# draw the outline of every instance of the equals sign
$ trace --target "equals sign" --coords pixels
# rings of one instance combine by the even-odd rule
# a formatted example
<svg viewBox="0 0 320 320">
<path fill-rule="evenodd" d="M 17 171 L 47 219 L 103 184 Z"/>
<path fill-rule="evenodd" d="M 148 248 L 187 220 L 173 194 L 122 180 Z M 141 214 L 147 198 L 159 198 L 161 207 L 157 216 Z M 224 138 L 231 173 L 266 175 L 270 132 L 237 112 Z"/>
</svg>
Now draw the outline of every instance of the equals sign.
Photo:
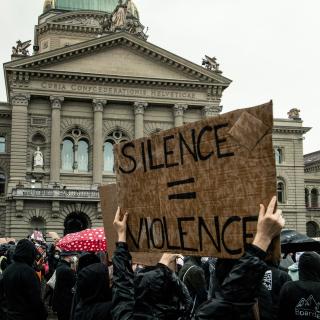
<svg viewBox="0 0 320 320">
<path fill-rule="evenodd" d="M 187 192 L 185 193 L 171 194 L 168 196 L 169 200 L 173 200 L 177 199 L 181 200 L 182 199 L 195 199 L 196 197 L 196 192 Z M 190 178 L 188 179 L 180 180 L 166 183 L 168 188 L 169 188 L 181 185 L 193 183 L 195 182 L 195 180 L 194 178 Z"/>
</svg>

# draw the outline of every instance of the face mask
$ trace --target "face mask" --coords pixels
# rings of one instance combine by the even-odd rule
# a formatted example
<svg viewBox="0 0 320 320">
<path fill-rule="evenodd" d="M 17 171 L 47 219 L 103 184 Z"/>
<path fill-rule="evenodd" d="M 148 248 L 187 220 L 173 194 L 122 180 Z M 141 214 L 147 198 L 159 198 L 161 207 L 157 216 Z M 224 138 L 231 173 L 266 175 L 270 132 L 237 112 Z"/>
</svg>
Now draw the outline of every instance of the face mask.
<svg viewBox="0 0 320 320">
<path fill-rule="evenodd" d="M 55 254 L 54 257 L 55 259 L 59 259 L 59 255 L 57 254 Z"/>
</svg>

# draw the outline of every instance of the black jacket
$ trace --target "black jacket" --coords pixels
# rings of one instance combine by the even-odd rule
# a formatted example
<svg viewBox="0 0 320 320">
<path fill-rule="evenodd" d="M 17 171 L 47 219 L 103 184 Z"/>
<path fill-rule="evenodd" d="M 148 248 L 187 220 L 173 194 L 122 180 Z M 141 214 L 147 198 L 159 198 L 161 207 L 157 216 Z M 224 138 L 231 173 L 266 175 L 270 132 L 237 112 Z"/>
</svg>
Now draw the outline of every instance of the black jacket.
<svg viewBox="0 0 320 320">
<path fill-rule="evenodd" d="M 192 306 L 192 301 L 187 289 L 179 279 L 169 268 L 164 265 L 160 264 L 154 267 L 148 267 L 143 269 L 134 275 L 131 266 L 131 257 L 126 243 L 117 243 L 117 247 L 114 253 L 113 260 L 113 280 L 112 303 L 112 315 L 114 320 L 143 319 L 162 320 L 175 320 L 189 313 Z"/>
<path fill-rule="evenodd" d="M 36 249 L 33 243 L 26 239 L 24 239 L 19 241 L 15 250 L 13 257 L 14 262 L 6 269 L 3 275 L 3 288 L 7 301 L 8 310 L 7 317 L 8 320 L 43 320 L 47 318 L 47 313 L 41 298 L 41 291 L 39 279 L 36 274 L 33 268 L 31 267 L 36 257 Z"/>
<path fill-rule="evenodd" d="M 101 263 L 96 263 L 82 269 L 82 270 L 79 274 L 77 282 L 77 289 L 80 301 L 76 307 L 74 320 L 111 320 L 111 290 L 109 286 L 109 277 L 108 268 Z"/>
<path fill-rule="evenodd" d="M 56 280 L 53 297 L 53 310 L 60 314 L 67 316 L 69 316 L 71 308 L 73 295 L 72 289 L 73 289 L 76 280 L 75 273 L 71 268 L 69 263 L 63 259 L 58 266 L 56 270 Z"/>
<path fill-rule="evenodd" d="M 201 257 L 189 257 L 185 259 L 185 263 L 179 272 L 179 277 L 181 281 L 185 284 L 194 302 L 194 307 L 197 308 L 201 304 L 207 300 L 207 287 L 204 270 L 201 265 Z"/>
<path fill-rule="evenodd" d="M 265 253 L 257 247 L 253 246 L 249 246 L 243 257 L 238 260 L 218 260 L 216 267 L 216 273 L 214 297 L 201 305 L 196 312 L 195 319 L 200 320 L 208 319 L 213 320 L 234 320 L 243 319 L 248 320 L 253 319 L 253 314 L 252 310 L 257 298 L 262 279 L 267 269 L 267 265 L 264 263 Z"/>
<path fill-rule="evenodd" d="M 278 316 L 279 304 L 280 296 L 280 292 L 282 288 L 285 283 L 292 280 L 288 273 L 280 269 L 276 266 L 268 263 L 268 269 L 265 274 L 263 279 L 263 283 L 260 289 L 258 299 L 260 312 L 260 316 L 261 320 L 276 320 Z"/>
<path fill-rule="evenodd" d="M 294 320 L 313 320 L 320 319 L 320 257 L 317 253 L 311 252 L 306 252 L 300 257 L 299 264 L 299 281 L 294 281 L 286 283 L 283 287 L 280 294 L 280 298 L 279 319 Z"/>
</svg>

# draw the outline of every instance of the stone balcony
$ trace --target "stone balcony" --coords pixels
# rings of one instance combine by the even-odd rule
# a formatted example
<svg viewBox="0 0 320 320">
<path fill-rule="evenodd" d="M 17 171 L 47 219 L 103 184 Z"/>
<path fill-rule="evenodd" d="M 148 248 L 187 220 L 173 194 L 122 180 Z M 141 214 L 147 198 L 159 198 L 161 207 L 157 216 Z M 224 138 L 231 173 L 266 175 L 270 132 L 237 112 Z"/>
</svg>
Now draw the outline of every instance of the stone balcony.
<svg viewBox="0 0 320 320">
<path fill-rule="evenodd" d="M 100 202 L 99 192 L 97 190 L 65 189 L 54 189 L 32 188 L 16 188 L 12 190 L 12 196 L 11 194 L 12 199 L 27 200 L 43 200 L 64 201 L 71 201 Z"/>
</svg>

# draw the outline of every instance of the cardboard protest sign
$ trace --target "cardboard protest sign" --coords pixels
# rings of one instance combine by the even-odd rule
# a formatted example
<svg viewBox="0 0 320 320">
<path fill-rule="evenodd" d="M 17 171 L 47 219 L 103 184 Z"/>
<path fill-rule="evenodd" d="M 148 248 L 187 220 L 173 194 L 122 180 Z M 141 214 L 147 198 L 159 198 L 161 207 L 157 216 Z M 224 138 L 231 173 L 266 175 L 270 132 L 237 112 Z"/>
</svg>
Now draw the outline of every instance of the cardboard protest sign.
<svg viewBox="0 0 320 320">
<path fill-rule="evenodd" d="M 102 213 L 104 224 L 105 233 L 108 243 L 108 251 L 109 259 L 111 259 L 116 246 L 117 236 L 116 232 L 113 227 L 113 222 L 114 218 L 118 205 L 116 189 L 116 184 L 108 184 L 110 185 L 101 186 L 99 189 L 101 204 Z M 136 252 L 132 254 L 132 259 L 133 263 L 141 264 L 149 266 L 154 265 L 159 261 L 161 257 L 161 253 L 150 254 L 143 252 Z"/>
<path fill-rule="evenodd" d="M 177 252 L 187 255 L 213 256 L 228 258 L 238 258 L 243 252 L 245 244 L 252 241 L 256 228 L 257 217 L 260 202 L 267 206 L 272 196 L 276 195 L 276 175 L 272 139 L 273 118 L 272 109 L 272 102 L 257 107 L 238 110 L 161 132 L 151 136 L 115 146 L 115 166 L 117 178 L 117 193 L 119 206 L 129 212 L 127 240 L 131 251 L 150 252 Z"/>
</svg>

